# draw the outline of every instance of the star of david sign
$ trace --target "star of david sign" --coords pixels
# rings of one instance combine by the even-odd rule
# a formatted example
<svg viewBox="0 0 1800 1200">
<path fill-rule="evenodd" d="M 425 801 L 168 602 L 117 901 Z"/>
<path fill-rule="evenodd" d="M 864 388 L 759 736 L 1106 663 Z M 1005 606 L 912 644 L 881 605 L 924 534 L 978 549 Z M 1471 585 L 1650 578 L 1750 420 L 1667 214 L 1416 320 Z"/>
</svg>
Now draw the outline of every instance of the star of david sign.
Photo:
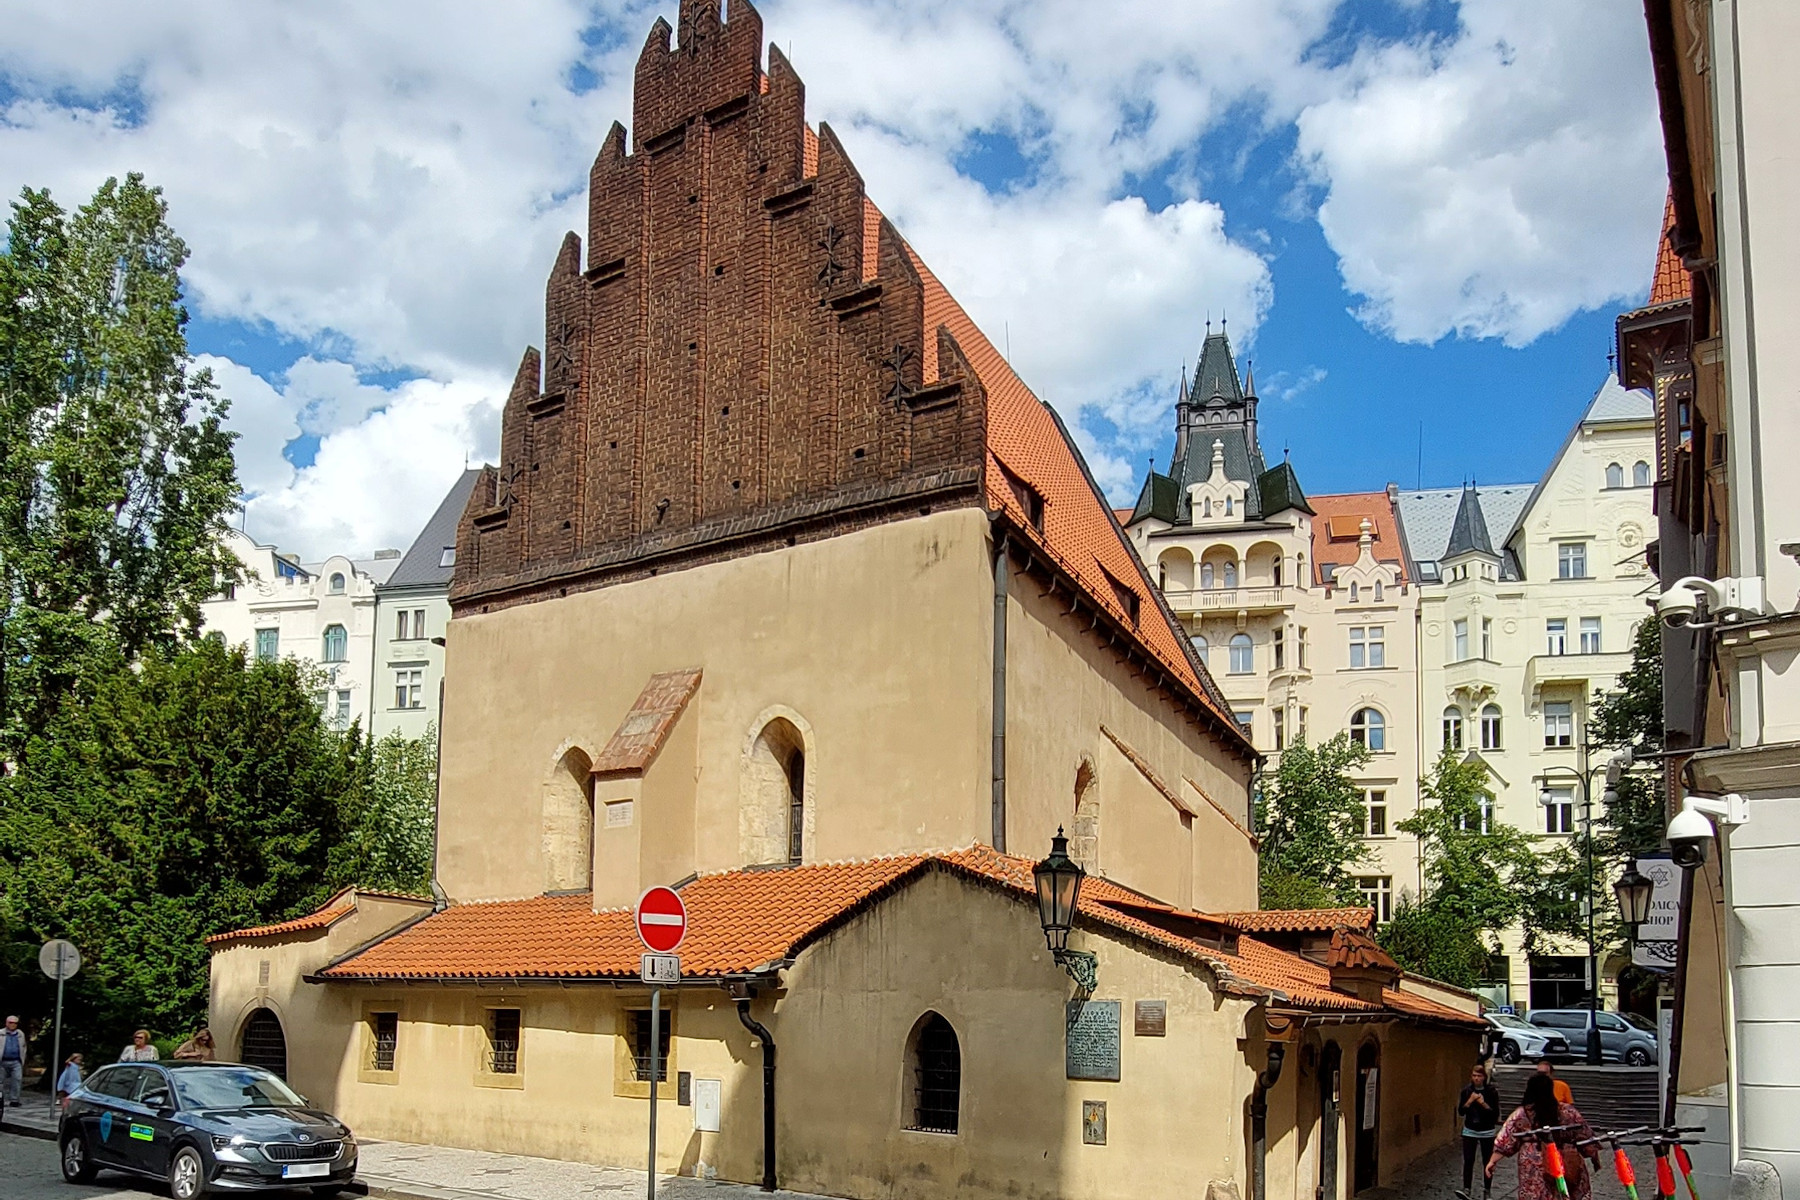
<svg viewBox="0 0 1800 1200">
<path fill-rule="evenodd" d="M 821 239 L 815 244 L 825 252 L 825 262 L 818 272 L 818 282 L 827 291 L 835 286 L 839 275 L 848 269 L 846 265 L 837 261 L 836 252 L 845 234 L 834 224 L 828 224 Z"/>
</svg>

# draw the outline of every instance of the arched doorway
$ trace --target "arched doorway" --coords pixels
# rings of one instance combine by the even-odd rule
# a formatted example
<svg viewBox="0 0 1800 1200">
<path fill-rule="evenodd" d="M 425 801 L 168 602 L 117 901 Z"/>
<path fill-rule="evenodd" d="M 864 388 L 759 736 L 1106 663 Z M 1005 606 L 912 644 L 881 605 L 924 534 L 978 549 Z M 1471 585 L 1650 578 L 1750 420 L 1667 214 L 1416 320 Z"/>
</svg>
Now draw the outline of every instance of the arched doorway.
<svg viewBox="0 0 1800 1200">
<path fill-rule="evenodd" d="M 1379 1176 L 1378 1150 L 1380 1129 L 1379 1043 L 1367 1042 L 1359 1048 L 1357 1058 L 1355 1106 L 1356 1117 L 1353 1195 L 1375 1186 Z"/>
<path fill-rule="evenodd" d="M 273 1011 L 267 1008 L 258 1008 L 250 1014 L 241 1031 L 239 1058 L 245 1064 L 262 1067 L 285 1079 L 287 1063 L 285 1036 L 279 1019 Z"/>
<path fill-rule="evenodd" d="M 1341 1048 L 1334 1042 L 1327 1042 L 1321 1053 L 1318 1079 L 1320 1092 L 1319 1184 L 1318 1195 L 1322 1200 L 1339 1200 L 1338 1175 L 1341 1117 Z"/>
</svg>

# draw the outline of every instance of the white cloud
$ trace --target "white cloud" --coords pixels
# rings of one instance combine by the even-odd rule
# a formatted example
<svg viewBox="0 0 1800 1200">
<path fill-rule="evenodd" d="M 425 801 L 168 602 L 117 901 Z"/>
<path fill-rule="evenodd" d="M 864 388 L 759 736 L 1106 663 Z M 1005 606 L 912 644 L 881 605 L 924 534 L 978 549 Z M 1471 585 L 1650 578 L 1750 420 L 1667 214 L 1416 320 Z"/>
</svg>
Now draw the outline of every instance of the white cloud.
<svg viewBox="0 0 1800 1200">
<path fill-rule="evenodd" d="M 1348 288 L 1366 298 L 1359 315 L 1370 325 L 1402 341 L 1429 343 L 1447 335 L 1501 338 L 1516 347 L 1556 327 L 1574 313 L 1641 294 L 1648 285 L 1663 191 L 1661 150 L 1642 18 L 1629 6 L 1546 0 L 1463 0 L 1458 37 L 1369 50 L 1345 69 L 1342 93 L 1305 109 L 1298 118 L 1300 156 L 1327 193 L 1318 215 Z"/>
</svg>

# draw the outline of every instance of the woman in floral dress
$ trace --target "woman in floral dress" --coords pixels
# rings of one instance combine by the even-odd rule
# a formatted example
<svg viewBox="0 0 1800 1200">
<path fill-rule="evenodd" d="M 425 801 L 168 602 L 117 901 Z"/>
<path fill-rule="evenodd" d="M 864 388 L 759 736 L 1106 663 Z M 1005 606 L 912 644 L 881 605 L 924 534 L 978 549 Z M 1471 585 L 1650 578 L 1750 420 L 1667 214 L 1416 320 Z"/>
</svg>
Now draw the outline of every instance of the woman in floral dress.
<svg viewBox="0 0 1800 1200">
<path fill-rule="evenodd" d="M 1593 1136 L 1585 1118 L 1574 1105 L 1557 1102 L 1549 1076 L 1533 1075 L 1527 1084 L 1521 1106 L 1510 1115 L 1499 1132 L 1486 1171 L 1490 1179 L 1503 1158 L 1518 1155 L 1518 1200 L 1558 1200 L 1560 1194 L 1544 1163 L 1544 1148 L 1538 1137 L 1526 1136 L 1530 1129 L 1554 1126 L 1569 1126 L 1554 1135 L 1564 1166 L 1569 1200 L 1591 1200 L 1590 1177 L 1582 1155 L 1597 1159 L 1598 1151 L 1593 1147 L 1583 1147 L 1577 1154 L 1573 1144 Z"/>
</svg>

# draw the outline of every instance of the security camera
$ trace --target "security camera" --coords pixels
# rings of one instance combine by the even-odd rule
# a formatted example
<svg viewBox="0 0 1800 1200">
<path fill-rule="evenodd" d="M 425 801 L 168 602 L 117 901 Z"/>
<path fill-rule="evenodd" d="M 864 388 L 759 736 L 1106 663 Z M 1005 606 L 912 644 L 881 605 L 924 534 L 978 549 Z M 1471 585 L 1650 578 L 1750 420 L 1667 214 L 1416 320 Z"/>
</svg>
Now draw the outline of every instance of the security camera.
<svg viewBox="0 0 1800 1200">
<path fill-rule="evenodd" d="M 1682 869 L 1689 870 L 1702 866 L 1707 859 L 1709 846 L 1715 837 L 1714 821 L 1727 825 L 1741 824 L 1748 820 L 1748 803 L 1741 794 L 1728 793 L 1722 796 L 1688 795 L 1683 801 L 1682 809 L 1668 825 L 1666 834 L 1673 862 Z"/>
<path fill-rule="evenodd" d="M 1765 601 L 1762 577 L 1738 577 L 1714 580 L 1690 576 L 1679 579 L 1656 598 L 1653 606 L 1659 618 L 1667 625 L 1677 628 L 1700 622 L 1702 613 L 1721 623 L 1733 623 L 1752 617 L 1768 615 L 1772 611 Z"/>
</svg>

